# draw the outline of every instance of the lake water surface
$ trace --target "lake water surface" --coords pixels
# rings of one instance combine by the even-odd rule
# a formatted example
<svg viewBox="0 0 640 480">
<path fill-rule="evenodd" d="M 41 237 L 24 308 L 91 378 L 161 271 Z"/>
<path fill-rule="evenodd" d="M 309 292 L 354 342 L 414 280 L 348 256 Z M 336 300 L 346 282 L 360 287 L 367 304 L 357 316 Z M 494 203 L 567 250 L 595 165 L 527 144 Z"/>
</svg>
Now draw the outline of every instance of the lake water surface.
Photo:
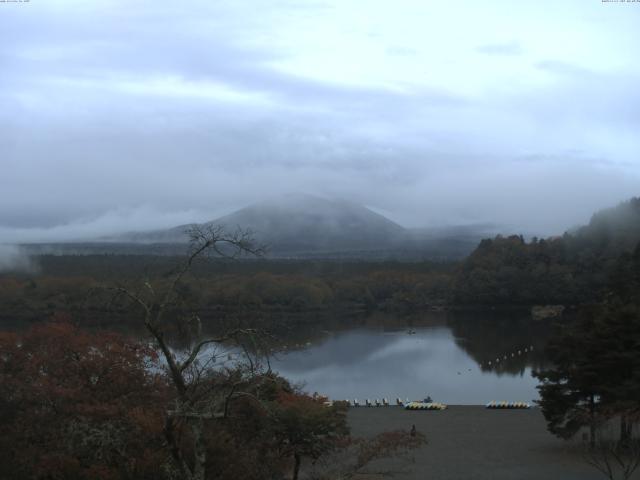
<svg viewBox="0 0 640 480">
<path fill-rule="evenodd" d="M 538 398 L 537 380 L 531 376 L 532 369 L 539 368 L 543 361 L 544 333 L 528 319 L 506 318 L 476 318 L 449 318 L 445 321 L 435 321 L 431 318 L 403 325 L 396 319 L 389 325 L 383 321 L 342 330 L 324 331 L 323 335 L 278 354 L 272 361 L 273 368 L 291 381 L 303 384 L 306 391 L 323 393 L 333 399 L 358 399 L 363 404 L 364 400 L 387 397 L 392 402 L 397 397 L 414 400 L 431 396 L 433 400 L 451 404 L 483 404 L 491 400 L 530 401 Z"/>
</svg>

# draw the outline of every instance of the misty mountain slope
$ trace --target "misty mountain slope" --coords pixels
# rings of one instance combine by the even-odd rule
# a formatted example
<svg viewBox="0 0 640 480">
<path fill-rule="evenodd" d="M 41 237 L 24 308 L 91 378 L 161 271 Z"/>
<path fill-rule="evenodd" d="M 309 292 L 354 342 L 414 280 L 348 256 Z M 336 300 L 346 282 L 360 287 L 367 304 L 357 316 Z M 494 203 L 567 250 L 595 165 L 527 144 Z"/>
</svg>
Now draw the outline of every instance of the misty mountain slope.
<svg viewBox="0 0 640 480">
<path fill-rule="evenodd" d="M 239 228 L 251 230 L 257 242 L 268 245 L 269 256 L 307 258 L 377 258 L 414 260 L 425 259 L 443 259 L 448 260 L 462 258 L 471 252 L 482 238 L 486 236 L 485 225 L 451 227 L 435 229 L 407 229 L 362 205 L 343 200 L 322 198 L 305 194 L 288 194 L 253 204 L 205 224 L 224 226 L 231 233 Z M 136 244 L 155 244 L 156 250 L 163 251 L 172 243 L 174 252 L 189 240 L 185 232 L 190 225 L 182 225 L 170 229 L 142 232 L 134 232 L 109 238 L 114 249 L 118 243 L 129 252 L 134 252 Z"/>
<path fill-rule="evenodd" d="M 303 194 L 290 194 L 246 207 L 211 223 L 225 226 L 229 231 L 237 228 L 250 229 L 259 241 L 269 244 L 272 251 L 337 250 L 365 250 L 391 247 L 399 241 L 406 232 L 403 227 L 361 205 L 341 200 L 331 200 Z"/>
<path fill-rule="evenodd" d="M 616 256 L 621 253 L 633 251 L 640 241 L 640 197 L 634 197 L 613 207 L 596 212 L 592 217 L 589 224 L 578 229 L 565 237 L 572 250 L 584 251 L 588 250 L 597 255 L 610 256 Z"/>
<path fill-rule="evenodd" d="M 513 235 L 506 237 L 499 235 L 492 239 L 485 239 L 461 264 L 454 286 L 456 303 L 471 305 L 532 305 L 536 304 L 557 305 L 569 305 L 592 304 L 603 299 L 612 293 L 611 288 L 615 283 L 617 292 L 634 292 L 640 248 L 640 198 L 633 198 L 614 207 L 599 211 L 593 215 L 589 224 L 560 236 L 525 241 L 522 236 Z M 624 293 L 630 297 L 636 293 Z"/>
</svg>

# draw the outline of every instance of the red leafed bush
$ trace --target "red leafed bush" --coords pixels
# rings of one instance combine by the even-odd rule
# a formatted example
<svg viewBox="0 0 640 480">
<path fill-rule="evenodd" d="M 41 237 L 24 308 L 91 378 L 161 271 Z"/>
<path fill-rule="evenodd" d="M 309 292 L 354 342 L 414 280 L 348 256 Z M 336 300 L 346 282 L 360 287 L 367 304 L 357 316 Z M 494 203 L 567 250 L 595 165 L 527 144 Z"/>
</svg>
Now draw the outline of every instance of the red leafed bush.
<svg viewBox="0 0 640 480">
<path fill-rule="evenodd" d="M 155 360 L 155 353 L 145 346 L 114 333 L 91 333 L 78 329 L 62 317 L 53 322 L 35 326 L 23 334 L 0 332 L 0 478 L 96 479 L 145 478 L 160 478 L 165 455 L 162 451 L 163 406 L 166 402 L 167 389 L 163 379 L 148 368 Z"/>
</svg>

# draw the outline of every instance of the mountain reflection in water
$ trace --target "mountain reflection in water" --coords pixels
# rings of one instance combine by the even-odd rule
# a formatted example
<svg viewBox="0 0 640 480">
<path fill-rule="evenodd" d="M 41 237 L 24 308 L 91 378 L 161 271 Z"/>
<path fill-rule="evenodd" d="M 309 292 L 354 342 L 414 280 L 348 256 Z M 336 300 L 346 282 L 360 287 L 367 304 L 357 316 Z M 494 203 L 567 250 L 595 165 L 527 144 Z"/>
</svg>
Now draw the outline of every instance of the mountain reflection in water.
<svg viewBox="0 0 640 480">
<path fill-rule="evenodd" d="M 476 314 L 474 319 L 459 315 L 451 315 L 443 322 L 427 321 L 425 326 L 414 320 L 399 328 L 397 318 L 392 328 L 384 324 L 359 326 L 348 330 L 325 332 L 323 340 L 314 339 L 306 348 L 279 353 L 271 362 L 274 369 L 294 382 L 304 384 L 305 391 L 322 393 L 333 399 L 370 399 L 386 397 L 393 401 L 397 398 L 421 399 L 429 395 L 436 401 L 452 404 L 483 404 L 491 400 L 531 401 L 538 398 L 536 387 L 537 383 L 530 371 L 543 365 L 544 329 L 527 319 L 501 318 L 480 318 Z"/>
</svg>

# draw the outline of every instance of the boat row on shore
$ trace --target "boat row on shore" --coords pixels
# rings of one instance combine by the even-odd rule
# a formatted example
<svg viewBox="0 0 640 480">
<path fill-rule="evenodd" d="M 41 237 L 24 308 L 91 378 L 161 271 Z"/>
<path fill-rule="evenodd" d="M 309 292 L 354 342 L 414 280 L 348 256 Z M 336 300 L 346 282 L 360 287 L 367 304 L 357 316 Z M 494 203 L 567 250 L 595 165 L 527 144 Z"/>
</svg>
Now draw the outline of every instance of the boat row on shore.
<svg viewBox="0 0 640 480">
<path fill-rule="evenodd" d="M 377 399 L 373 400 L 373 401 L 367 398 L 362 406 L 369 407 L 375 406 L 376 407 L 385 406 L 389 406 L 391 405 L 388 398 Z M 416 402 L 410 402 L 408 398 L 403 401 L 401 398 L 397 397 L 395 401 L 395 406 L 405 406 L 410 403 L 418 403 Z M 352 401 L 348 399 L 344 401 L 353 407 L 360 407 L 361 405 L 360 401 L 357 398 Z M 431 399 L 429 398 L 424 400 L 424 403 L 431 403 Z"/>
<path fill-rule="evenodd" d="M 422 401 L 404 401 L 398 397 L 395 401 L 395 406 L 403 407 L 408 410 L 445 410 L 448 405 L 438 402 L 434 402 L 429 398 Z M 484 406 L 488 409 L 528 409 L 532 407 L 531 403 L 523 402 L 498 401 L 492 400 Z M 391 405 L 387 398 L 372 400 L 366 399 L 362 406 L 367 407 L 387 407 Z M 351 407 L 360 407 L 361 405 L 358 399 L 344 401 Z M 329 405 L 334 402 L 325 402 Z"/>
<path fill-rule="evenodd" d="M 519 402 L 497 401 L 492 401 L 486 404 L 486 408 L 491 409 L 527 409 L 531 408 L 531 404 L 524 402 Z"/>
</svg>

